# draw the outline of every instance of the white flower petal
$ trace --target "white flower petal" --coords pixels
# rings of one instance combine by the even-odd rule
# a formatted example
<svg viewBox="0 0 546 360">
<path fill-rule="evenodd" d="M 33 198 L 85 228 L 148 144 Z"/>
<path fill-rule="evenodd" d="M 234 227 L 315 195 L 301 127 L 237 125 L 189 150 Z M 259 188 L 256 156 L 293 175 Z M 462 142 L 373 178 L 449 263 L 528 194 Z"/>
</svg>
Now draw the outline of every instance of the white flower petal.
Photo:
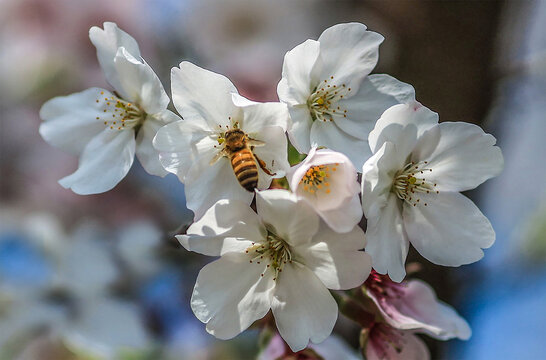
<svg viewBox="0 0 546 360">
<path fill-rule="evenodd" d="M 319 42 L 309 39 L 286 53 L 284 60 L 282 72 L 282 78 L 278 85 L 277 90 L 280 101 L 291 105 L 306 104 L 308 98 L 311 93 L 320 80 L 319 77 L 320 64 L 316 64 L 319 56 L 320 48 Z"/>
<path fill-rule="evenodd" d="M 439 137 L 432 131 L 425 132 L 416 147 L 414 157 L 429 161 L 428 167 L 434 170 L 426 176 L 428 182 L 437 183 L 436 189 L 443 191 L 466 191 L 476 187 L 488 179 L 500 174 L 503 167 L 503 158 L 500 148 L 495 145 L 496 139 L 491 135 L 486 133 L 478 126 L 462 122 L 444 122 L 439 125 Z"/>
<path fill-rule="evenodd" d="M 305 201 L 299 200 L 296 195 L 284 190 L 274 190 L 258 191 L 256 197 L 256 203 L 257 211 L 263 223 L 271 225 L 275 230 L 277 235 L 293 246 L 310 242 L 312 237 L 315 235 L 319 227 L 319 217 Z"/>
<path fill-rule="evenodd" d="M 232 93 L 233 104 L 243 109 L 243 119 L 240 128 L 249 134 L 261 132 L 268 127 L 277 126 L 286 131 L 289 117 L 287 107 L 285 104 L 276 102 L 270 102 L 262 103 L 252 102 L 238 94 Z"/>
<path fill-rule="evenodd" d="M 185 235 L 180 235 L 176 236 L 182 245 L 189 251 L 194 251 L 205 255 L 214 256 L 220 256 L 228 252 L 242 252 L 254 242 L 260 242 L 265 241 L 266 234 L 265 228 L 261 223 L 256 213 L 252 211 L 248 204 L 224 199 L 219 201 L 206 211 L 199 221 L 193 223 L 188 229 Z"/>
<path fill-rule="evenodd" d="M 304 349 L 310 341 L 317 343 L 324 341 L 331 333 L 337 319 L 338 311 L 337 304 L 327 289 L 315 274 L 309 268 L 295 262 L 285 266 L 282 273 L 277 281 L 271 306 L 276 323 L 280 334 L 294 352 Z"/>
<path fill-rule="evenodd" d="M 394 105 L 402 103 L 408 103 L 415 100 L 415 90 L 411 85 L 401 82 L 391 76 L 383 74 L 369 75 L 363 80 L 357 93 L 353 96 L 339 101 L 338 104 L 342 109 L 347 110 L 346 117 L 335 117 L 336 124 L 345 132 L 361 139 L 368 139 L 369 134 L 385 110 Z"/>
<path fill-rule="evenodd" d="M 311 243 L 303 244 L 294 247 L 294 252 L 297 258 L 301 258 L 306 267 L 313 271 L 327 288 L 337 290 L 342 290 L 354 288 L 362 284 L 368 276 L 371 270 L 371 259 L 369 255 L 363 251 L 358 251 L 364 249 L 366 242 L 363 230 L 357 226 L 353 227 L 352 231 L 344 234 L 339 234 L 330 229 L 327 225 L 321 224 L 320 228 L 316 235 Z M 280 281 L 285 280 L 281 277 Z"/>
<path fill-rule="evenodd" d="M 396 282 L 401 282 L 405 276 L 405 262 L 409 248 L 409 243 L 405 232 L 399 201 L 395 195 L 391 193 L 388 197 L 385 205 L 376 216 L 368 218 L 366 235 L 367 241 L 366 251 L 370 254 L 373 260 L 373 268 L 379 273 L 384 274 L 388 274 L 391 279 Z"/>
<path fill-rule="evenodd" d="M 495 240 L 495 233 L 489 221 L 480 211 L 471 200 L 459 193 L 449 192 L 441 192 L 437 194 L 419 194 L 421 204 L 427 203 L 427 207 L 423 205 L 413 206 L 404 203 L 403 215 L 405 228 L 412 244 L 420 254 L 433 263 L 446 266 L 458 266 L 475 262 L 483 257 L 482 248 L 489 248 Z"/>
<path fill-rule="evenodd" d="M 81 154 L 77 171 L 58 181 L 63 187 L 72 189 L 75 193 L 83 195 L 101 193 L 110 190 L 120 182 L 127 174 L 134 160 L 135 148 L 135 135 L 133 129 L 125 130 L 117 130 L 105 129 L 90 141 Z"/>
<path fill-rule="evenodd" d="M 328 210 L 319 210 L 318 212 L 321 218 L 335 231 L 339 233 L 346 233 L 350 231 L 361 221 L 363 213 L 361 203 L 358 194 L 356 194 L 345 204 L 336 209 Z"/>
<path fill-rule="evenodd" d="M 165 125 L 163 122 L 159 121 L 151 116 L 149 116 L 144 122 L 138 132 L 136 142 L 136 155 L 145 170 L 150 174 L 164 177 L 168 172 L 163 167 L 159 159 L 159 152 L 153 148 L 153 139 L 161 127 Z"/>
<path fill-rule="evenodd" d="M 341 233 L 348 232 L 362 219 L 362 209 L 359 198 L 360 187 L 358 183 L 356 170 L 348 158 L 343 154 L 326 149 L 317 150 L 313 147 L 308 156 L 299 164 L 291 168 L 287 174 L 288 182 L 292 191 L 309 202 L 325 222 L 334 230 Z M 307 185 L 301 181 L 311 167 L 327 165 L 324 169 L 327 177 L 321 187 L 312 193 L 305 189 Z"/>
<path fill-rule="evenodd" d="M 141 57 L 138 45 L 135 39 L 125 32 L 117 27 L 116 23 L 108 22 L 103 23 L 104 30 L 95 26 L 89 30 L 89 36 L 91 41 L 96 48 L 98 60 L 108 82 L 125 98 L 124 87 L 121 85 L 117 70 L 115 69 L 114 60 L 119 47 L 124 47 L 131 55 L 137 59 Z"/>
<path fill-rule="evenodd" d="M 386 142 L 364 165 L 362 169 L 362 205 L 364 213 L 367 218 L 371 218 L 379 216 L 379 211 L 386 205 L 392 186 L 395 172 L 399 170 L 402 164 L 399 158 L 394 144 L 390 142 Z"/>
<path fill-rule="evenodd" d="M 311 148 L 310 134 L 313 121 L 307 105 L 299 105 L 295 106 L 289 106 L 290 122 L 288 130 L 288 134 L 291 144 L 301 153 L 307 154 Z"/>
<path fill-rule="evenodd" d="M 204 161 L 207 165 L 214 156 L 213 150 L 203 152 L 211 143 L 210 139 L 207 139 L 211 133 L 208 129 L 207 125 L 202 118 L 198 117 L 193 119 L 177 121 L 169 124 L 159 129 L 153 140 L 153 145 L 156 150 L 160 152 L 159 156 L 162 166 L 169 172 L 176 174 L 182 183 L 185 183 L 185 178 L 193 163 L 199 161 Z M 200 159 L 207 155 L 210 159 Z"/>
<path fill-rule="evenodd" d="M 394 105 L 385 111 L 375 125 L 374 129 L 370 133 L 368 138 L 370 147 L 374 153 L 382 146 L 386 140 L 398 145 L 400 141 L 410 141 L 405 139 L 407 132 L 405 129 L 415 127 L 416 131 L 416 137 L 418 138 L 427 130 L 438 124 L 438 114 L 421 105 L 421 104 L 415 101 L 407 104 Z M 413 145 L 408 151 L 412 151 Z M 416 142 L 412 140 L 414 145 Z"/>
<path fill-rule="evenodd" d="M 114 66 L 118 74 L 120 83 L 123 89 L 123 97 L 127 100 L 138 103 L 146 113 L 151 114 L 158 113 L 166 109 L 170 101 L 159 78 L 148 64 L 132 56 L 125 48 L 120 47 L 114 59 Z"/>
<path fill-rule="evenodd" d="M 300 196 L 306 198 L 313 206 L 318 211 L 324 211 L 338 209 L 343 204 L 347 204 L 353 196 L 358 194 L 360 189 L 357 180 L 357 174 L 356 170 L 348 158 L 341 153 L 326 149 L 321 149 L 317 151 L 313 148 L 303 162 L 292 168 L 288 174 L 288 180 L 291 190 L 295 192 Z M 301 182 L 309 169 L 316 166 L 324 166 L 325 177 L 321 190 L 317 189 L 312 193 L 304 189 L 305 184 Z M 326 192 L 327 187 L 331 192 Z"/>
<path fill-rule="evenodd" d="M 283 177 L 290 166 L 288 162 L 287 145 L 287 141 L 285 133 L 282 128 L 275 126 L 276 127 L 271 127 L 258 134 L 250 134 L 253 139 L 263 141 L 266 145 L 253 148 L 253 153 L 261 160 L 265 162 L 265 166 L 270 172 L 275 173 L 274 177 L 277 178 Z M 269 186 L 271 181 L 271 177 L 262 171 L 258 163 L 259 175 L 258 189 L 267 189 Z"/>
<path fill-rule="evenodd" d="M 371 31 L 367 31 L 365 25 L 358 23 L 348 23 L 344 24 L 337 24 L 325 30 L 321 35 L 318 40 L 320 44 L 320 55 L 322 62 L 321 74 L 326 78 L 333 76 L 336 83 L 339 84 L 343 83 L 357 91 L 362 79 L 371 72 L 377 63 L 378 57 L 379 46 L 385 38 L 379 34 Z"/>
<path fill-rule="evenodd" d="M 40 127 L 40 134 L 47 143 L 64 151 L 79 155 L 92 138 L 105 129 L 104 123 L 96 118 L 103 116 L 103 102 L 98 103 L 96 100 L 104 97 L 110 97 L 114 95 L 106 90 L 98 88 L 91 88 L 84 91 L 66 96 L 56 97 L 46 102 L 40 109 L 40 118 L 44 121 Z"/>
<path fill-rule="evenodd" d="M 371 155 L 367 140 L 359 139 L 348 134 L 343 131 L 333 122 L 314 121 L 310 133 L 311 144 L 319 146 L 323 146 L 342 153 L 349 158 L 356 168 L 361 168 L 365 162 Z"/>
<path fill-rule="evenodd" d="M 171 69 L 171 77 L 173 102 L 180 115 L 185 119 L 197 116 L 202 117 L 208 124 L 211 129 L 220 126 L 230 125 L 228 117 L 239 114 L 239 110 L 233 103 L 231 93 L 237 93 L 237 90 L 230 80 L 222 75 L 203 69 L 189 62 L 181 62 L 178 68 Z"/>
<path fill-rule="evenodd" d="M 250 204 L 254 194 L 246 190 L 240 185 L 235 176 L 229 160 L 226 157 L 211 165 L 207 162 L 203 164 L 196 163 L 191 167 L 185 180 L 186 206 L 193 211 L 195 215 L 195 219 L 199 219 L 205 212 L 209 208 L 220 199 L 227 199 L 238 200 Z M 221 185 L 217 182 L 221 179 Z"/>
<path fill-rule="evenodd" d="M 206 330 L 216 337 L 222 339 L 231 339 L 246 329 L 256 320 L 266 315 L 271 305 L 271 293 L 276 284 L 272 279 L 272 271 L 266 271 L 266 264 L 249 264 L 249 255 L 237 253 L 227 253 L 217 260 L 207 265 L 200 271 L 192 294 L 191 305 L 193 312 L 199 320 L 207 324 Z"/>
</svg>

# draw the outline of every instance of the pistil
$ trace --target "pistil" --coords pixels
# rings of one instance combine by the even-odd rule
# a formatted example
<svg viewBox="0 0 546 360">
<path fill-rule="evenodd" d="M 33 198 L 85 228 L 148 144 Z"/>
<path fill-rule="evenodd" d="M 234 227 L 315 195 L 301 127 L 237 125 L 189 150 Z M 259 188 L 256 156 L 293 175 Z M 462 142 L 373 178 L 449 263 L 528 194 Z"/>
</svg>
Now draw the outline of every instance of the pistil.
<svg viewBox="0 0 546 360">
<path fill-rule="evenodd" d="M 262 261 L 267 262 L 266 269 L 261 275 L 262 278 L 268 269 L 274 270 L 274 276 L 273 280 L 277 280 L 279 275 L 282 271 L 285 264 L 292 263 L 292 256 L 288 244 L 274 232 L 269 229 L 265 242 L 261 243 L 252 243 L 252 245 L 245 250 L 245 253 L 253 255 L 249 262 L 250 263 L 262 264 Z"/>
<path fill-rule="evenodd" d="M 102 102 L 103 111 L 104 113 L 103 117 L 97 116 L 96 119 L 103 121 L 104 125 L 108 127 L 112 130 L 122 130 L 135 128 L 141 125 L 146 117 L 146 113 L 137 106 L 136 104 L 128 102 L 115 96 L 111 96 L 109 97 L 100 98 L 95 101 L 98 103 Z M 103 91 L 100 95 L 104 95 Z"/>
<path fill-rule="evenodd" d="M 347 118 L 347 110 L 338 105 L 338 102 L 348 95 L 351 90 L 344 84 L 339 85 L 337 84 L 333 84 L 334 77 L 332 75 L 330 78 L 322 81 L 308 99 L 307 104 L 310 110 L 313 120 L 319 120 L 324 122 L 333 121 L 335 116 L 343 117 Z"/>
<path fill-rule="evenodd" d="M 331 172 L 337 171 L 338 163 L 333 164 L 319 165 L 310 167 L 302 178 L 299 184 L 303 184 L 303 189 L 309 193 L 314 194 L 320 190 L 324 189 L 325 193 L 329 194 L 331 192 L 329 179 L 331 175 Z"/>
<path fill-rule="evenodd" d="M 432 172 L 432 169 L 427 167 L 429 162 L 425 161 L 422 161 L 420 162 L 410 162 L 401 170 L 395 175 L 393 183 L 392 190 L 397 196 L 400 199 L 405 201 L 412 206 L 416 206 L 420 201 L 418 197 L 418 193 L 439 193 L 439 191 L 435 190 L 437 184 L 426 180 L 425 174 Z M 423 203 L 424 206 L 427 206 L 427 203 Z"/>
</svg>

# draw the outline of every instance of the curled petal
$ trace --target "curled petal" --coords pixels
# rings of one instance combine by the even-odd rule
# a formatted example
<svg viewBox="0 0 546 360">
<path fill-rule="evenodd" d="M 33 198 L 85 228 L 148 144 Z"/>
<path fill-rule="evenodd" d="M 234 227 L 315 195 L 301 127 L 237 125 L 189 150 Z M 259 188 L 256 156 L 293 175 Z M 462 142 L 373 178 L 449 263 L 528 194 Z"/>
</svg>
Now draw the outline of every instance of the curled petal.
<svg viewBox="0 0 546 360">
<path fill-rule="evenodd" d="M 96 48 L 98 60 L 107 80 L 124 98 L 128 98 L 121 83 L 119 75 L 114 63 L 114 59 L 120 47 L 124 47 L 128 53 L 137 59 L 141 59 L 141 55 L 136 40 L 118 27 L 115 23 L 109 22 L 103 24 L 104 29 L 94 26 L 89 31 L 89 36 L 91 41 Z"/>
<path fill-rule="evenodd" d="M 170 101 L 159 78 L 148 64 L 130 54 L 124 47 L 120 47 L 114 59 L 114 66 L 118 74 L 120 83 L 122 87 L 121 93 L 126 100 L 133 101 L 139 104 L 146 113 L 151 114 L 155 114 L 165 110 Z"/>
<path fill-rule="evenodd" d="M 164 177 L 168 172 L 163 167 L 159 158 L 159 153 L 153 146 L 153 139 L 161 127 L 165 126 L 165 122 L 161 121 L 165 118 L 170 119 L 173 121 L 179 120 L 178 116 L 166 109 L 164 113 L 170 113 L 170 115 L 163 116 L 163 113 L 158 114 L 158 117 L 148 116 L 139 130 L 136 141 L 136 155 L 145 170 L 150 174 Z"/>
<path fill-rule="evenodd" d="M 311 141 L 310 139 L 313 122 L 307 105 L 297 105 L 295 106 L 289 106 L 288 110 L 289 110 L 291 120 L 289 125 L 288 134 L 291 144 L 301 153 L 307 154 L 311 148 Z"/>
</svg>

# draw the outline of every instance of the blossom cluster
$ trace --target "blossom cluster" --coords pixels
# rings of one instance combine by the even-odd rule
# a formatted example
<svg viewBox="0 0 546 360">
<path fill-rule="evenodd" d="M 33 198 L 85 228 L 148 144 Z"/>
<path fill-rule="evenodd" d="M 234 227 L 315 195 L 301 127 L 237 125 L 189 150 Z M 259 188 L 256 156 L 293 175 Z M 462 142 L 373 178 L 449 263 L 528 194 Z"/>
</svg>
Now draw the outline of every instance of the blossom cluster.
<svg viewBox="0 0 546 360">
<path fill-rule="evenodd" d="M 91 27 L 90 38 L 97 50 L 98 61 L 113 91 L 97 88 L 47 101 L 42 108 L 40 134 L 49 144 L 79 155 L 79 169 L 59 182 L 79 194 L 95 194 L 110 190 L 126 176 L 136 155 L 145 170 L 153 175 L 175 174 L 184 186 L 187 207 L 195 213 L 194 223 L 177 239 L 186 250 L 218 258 L 200 270 L 191 299 L 191 308 L 210 334 L 221 339 L 232 339 L 263 317 L 262 323 L 274 323 L 285 347 L 276 353 L 288 358 L 298 351 L 316 352 L 308 343 L 321 343 L 330 336 L 340 311 L 362 326 L 361 348 L 367 359 L 426 358 L 429 352 L 415 333 L 424 333 L 442 340 L 470 337 L 470 327 L 451 307 L 438 301 L 431 287 L 419 280 L 407 280 L 405 266 L 410 242 L 425 259 L 443 266 L 458 266 L 479 260 L 496 239 L 490 223 L 473 202 L 459 192 L 472 189 L 502 171 L 503 159 L 493 137 L 477 126 L 461 122 L 439 122 L 439 115 L 416 101 L 414 87 L 385 74 L 370 75 L 378 60 L 379 46 L 385 38 L 360 23 L 339 24 L 326 29 L 317 40 L 307 40 L 286 53 L 277 89 L 279 102 L 258 103 L 241 96 L 230 79 L 186 61 L 171 70 L 172 100 L 178 115 L 167 109 L 170 101 L 158 77 L 141 56 L 137 42 L 113 23 L 105 23 L 103 28 Z M 306 156 L 301 162 L 289 164 L 287 148 Z M 360 226 L 364 216 L 367 221 L 366 232 Z"/>
</svg>

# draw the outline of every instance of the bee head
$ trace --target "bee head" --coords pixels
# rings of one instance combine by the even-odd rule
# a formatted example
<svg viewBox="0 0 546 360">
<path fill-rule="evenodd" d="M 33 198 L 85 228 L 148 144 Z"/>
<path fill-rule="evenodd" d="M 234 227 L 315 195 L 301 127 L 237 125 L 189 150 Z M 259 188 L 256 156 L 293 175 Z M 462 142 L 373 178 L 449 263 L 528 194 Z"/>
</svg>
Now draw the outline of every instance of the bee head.
<svg viewBox="0 0 546 360">
<path fill-rule="evenodd" d="M 238 129 L 228 130 L 225 134 L 225 145 L 227 149 L 231 151 L 235 151 L 243 148 L 246 146 L 247 138 L 246 134 L 242 130 Z"/>
</svg>

